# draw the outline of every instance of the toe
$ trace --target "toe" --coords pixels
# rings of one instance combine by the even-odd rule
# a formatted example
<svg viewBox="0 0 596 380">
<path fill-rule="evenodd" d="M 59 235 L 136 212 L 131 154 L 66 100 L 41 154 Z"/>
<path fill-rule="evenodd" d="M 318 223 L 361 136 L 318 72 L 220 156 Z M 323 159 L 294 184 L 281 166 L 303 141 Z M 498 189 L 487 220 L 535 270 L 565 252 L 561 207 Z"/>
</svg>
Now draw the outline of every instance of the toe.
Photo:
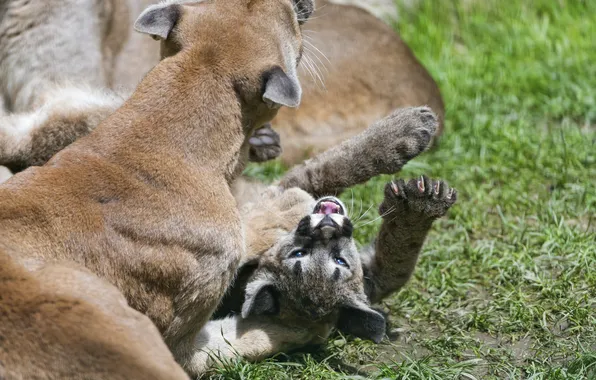
<svg viewBox="0 0 596 380">
<path fill-rule="evenodd" d="M 447 194 L 447 199 L 451 201 L 451 202 L 455 202 L 457 199 L 457 190 L 454 189 L 454 188 L 450 188 Z"/>
<path fill-rule="evenodd" d="M 260 147 L 264 145 L 264 144 L 261 138 L 259 137 L 251 137 L 249 140 L 249 144 L 254 147 Z"/>
<path fill-rule="evenodd" d="M 404 189 L 404 184 L 403 180 L 399 179 L 401 180 L 394 180 L 386 184 L 384 194 L 386 199 L 405 198 L 406 195 Z"/>
<path fill-rule="evenodd" d="M 417 187 L 418 189 L 422 194 L 425 190 L 425 183 L 424 176 L 422 176 L 418 179 L 417 183 Z"/>
<path fill-rule="evenodd" d="M 265 135 L 263 135 L 258 138 L 261 140 L 262 144 L 267 145 L 274 145 L 275 143 L 274 139 L 272 137 Z"/>
</svg>

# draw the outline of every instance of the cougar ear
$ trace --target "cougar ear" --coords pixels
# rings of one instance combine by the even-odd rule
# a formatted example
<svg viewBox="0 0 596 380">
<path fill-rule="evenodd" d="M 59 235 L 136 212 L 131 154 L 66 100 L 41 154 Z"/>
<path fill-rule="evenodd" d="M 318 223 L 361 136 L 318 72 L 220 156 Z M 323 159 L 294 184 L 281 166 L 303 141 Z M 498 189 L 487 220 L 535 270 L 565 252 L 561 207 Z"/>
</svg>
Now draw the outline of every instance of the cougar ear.
<svg viewBox="0 0 596 380">
<path fill-rule="evenodd" d="M 308 19 L 314 11 L 315 6 L 313 0 L 294 0 L 294 8 L 297 14 L 299 24 L 302 24 L 308 20 Z"/>
<path fill-rule="evenodd" d="M 271 283 L 264 281 L 255 281 L 246 285 L 245 300 L 242 307 L 242 317 L 247 318 L 251 316 L 268 315 L 275 315 L 279 313 L 279 293 Z"/>
<path fill-rule="evenodd" d="M 181 10 L 179 5 L 169 3 L 171 4 L 156 4 L 149 7 L 139 16 L 134 25 L 134 29 L 138 32 L 151 35 L 155 39 L 167 39 L 170 33 L 178 21 L 180 17 Z"/>
<path fill-rule="evenodd" d="M 295 74 L 288 76 L 278 65 L 264 74 L 264 84 L 263 99 L 270 108 L 278 108 L 281 106 L 285 106 L 295 108 L 300 104 L 302 90 L 297 77 Z"/>
<path fill-rule="evenodd" d="M 382 314 L 374 310 L 364 303 L 356 301 L 352 303 L 344 306 L 340 310 L 337 327 L 340 331 L 360 338 L 371 340 L 379 344 L 385 335 L 386 325 L 386 320 Z"/>
</svg>

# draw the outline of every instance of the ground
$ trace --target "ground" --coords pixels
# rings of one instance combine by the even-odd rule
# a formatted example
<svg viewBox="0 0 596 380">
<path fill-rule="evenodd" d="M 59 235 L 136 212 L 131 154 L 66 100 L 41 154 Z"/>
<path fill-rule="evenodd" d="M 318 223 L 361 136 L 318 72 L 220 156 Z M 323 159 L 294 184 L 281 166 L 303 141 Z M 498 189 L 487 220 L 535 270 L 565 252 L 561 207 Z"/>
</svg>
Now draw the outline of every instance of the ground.
<svg viewBox="0 0 596 380">
<path fill-rule="evenodd" d="M 456 0 L 425 2 L 413 7 L 400 7 L 397 29 L 439 83 L 447 105 L 446 132 L 438 148 L 409 163 L 399 177 L 407 178 L 424 174 L 445 179 L 458 190 L 458 203 L 445 218 L 434 224 L 413 279 L 403 290 L 383 304 L 393 324 L 392 338 L 378 345 L 334 334 L 324 351 L 282 356 L 261 363 L 229 362 L 211 374 L 213 379 L 338 379 L 342 378 L 435 379 L 596 379 L 596 1 L 569 0 L 497 1 Z M 379 223 L 376 212 L 387 177 L 381 177 L 344 194 L 344 200 L 353 206 L 359 243 L 370 242 Z M 272 179 L 284 170 L 277 162 L 249 168 L 248 174 Z"/>
</svg>

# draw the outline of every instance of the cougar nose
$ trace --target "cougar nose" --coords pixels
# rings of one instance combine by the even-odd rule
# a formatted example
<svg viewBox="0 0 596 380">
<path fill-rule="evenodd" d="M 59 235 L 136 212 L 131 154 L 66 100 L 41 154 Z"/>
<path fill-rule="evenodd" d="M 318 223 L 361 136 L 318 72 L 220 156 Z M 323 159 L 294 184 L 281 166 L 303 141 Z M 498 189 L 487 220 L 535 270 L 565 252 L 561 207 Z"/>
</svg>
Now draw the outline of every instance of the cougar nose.
<svg viewBox="0 0 596 380">
<path fill-rule="evenodd" d="M 335 229 L 339 227 L 339 225 L 333 220 L 329 214 L 328 214 L 320 221 L 316 227 L 316 229 L 322 229 L 326 227 L 329 228 Z"/>
</svg>

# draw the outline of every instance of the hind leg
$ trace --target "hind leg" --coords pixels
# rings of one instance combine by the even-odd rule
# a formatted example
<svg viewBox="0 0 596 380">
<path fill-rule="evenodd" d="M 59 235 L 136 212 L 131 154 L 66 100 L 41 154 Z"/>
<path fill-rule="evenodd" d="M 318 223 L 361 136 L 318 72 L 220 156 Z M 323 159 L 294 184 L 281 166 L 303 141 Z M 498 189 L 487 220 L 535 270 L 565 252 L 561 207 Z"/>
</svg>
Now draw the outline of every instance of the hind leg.
<svg viewBox="0 0 596 380">
<path fill-rule="evenodd" d="M 17 113 L 35 110 L 50 99 L 48 94 L 58 85 L 69 83 L 99 88 L 108 86 L 113 64 L 113 56 L 120 49 L 123 42 L 113 43 L 106 40 L 110 27 L 114 3 L 109 0 L 89 1 L 67 0 L 47 0 L 43 1 L 7 0 L 0 26 L 0 56 L 2 60 L 0 71 L 0 88 L 7 111 Z"/>
<path fill-rule="evenodd" d="M 41 107 L 33 111 L 5 116 L 0 116 L 0 163 L 15 172 L 21 171 L 30 166 L 45 164 L 53 155 L 64 148 L 77 139 L 89 133 L 103 120 L 122 104 L 123 99 L 109 90 L 102 91 L 71 87 L 56 90 L 50 94 L 51 99 Z"/>
<path fill-rule="evenodd" d="M 55 379 L 59 378 L 112 379 L 162 379 L 180 380 L 189 379 L 174 359 L 153 323 L 145 316 L 128 306 L 124 297 L 117 288 L 85 269 L 66 262 L 58 264 L 44 264 L 37 261 L 29 262 L 28 270 L 13 261 L 4 253 L 0 251 L 0 292 L 3 296 L 2 305 L 4 313 L 0 313 L 0 334 L 3 338 L 3 348 L 0 352 L 0 373 L 5 369 L 8 378 L 36 378 Z"/>
<path fill-rule="evenodd" d="M 2 21 L 0 25 L 0 96 L 3 110 L 0 114 L 0 162 L 16 170 L 20 170 L 30 165 L 42 164 L 55 153 L 83 134 L 87 133 L 116 107 L 113 94 L 102 94 L 93 89 L 107 88 L 110 84 L 115 57 L 126 39 L 123 32 L 118 39 L 111 35 L 120 28 L 112 22 L 125 12 L 122 3 L 109 0 L 88 1 L 68 0 L 48 0 L 42 1 L 8 0 L 3 8 Z"/>
</svg>

